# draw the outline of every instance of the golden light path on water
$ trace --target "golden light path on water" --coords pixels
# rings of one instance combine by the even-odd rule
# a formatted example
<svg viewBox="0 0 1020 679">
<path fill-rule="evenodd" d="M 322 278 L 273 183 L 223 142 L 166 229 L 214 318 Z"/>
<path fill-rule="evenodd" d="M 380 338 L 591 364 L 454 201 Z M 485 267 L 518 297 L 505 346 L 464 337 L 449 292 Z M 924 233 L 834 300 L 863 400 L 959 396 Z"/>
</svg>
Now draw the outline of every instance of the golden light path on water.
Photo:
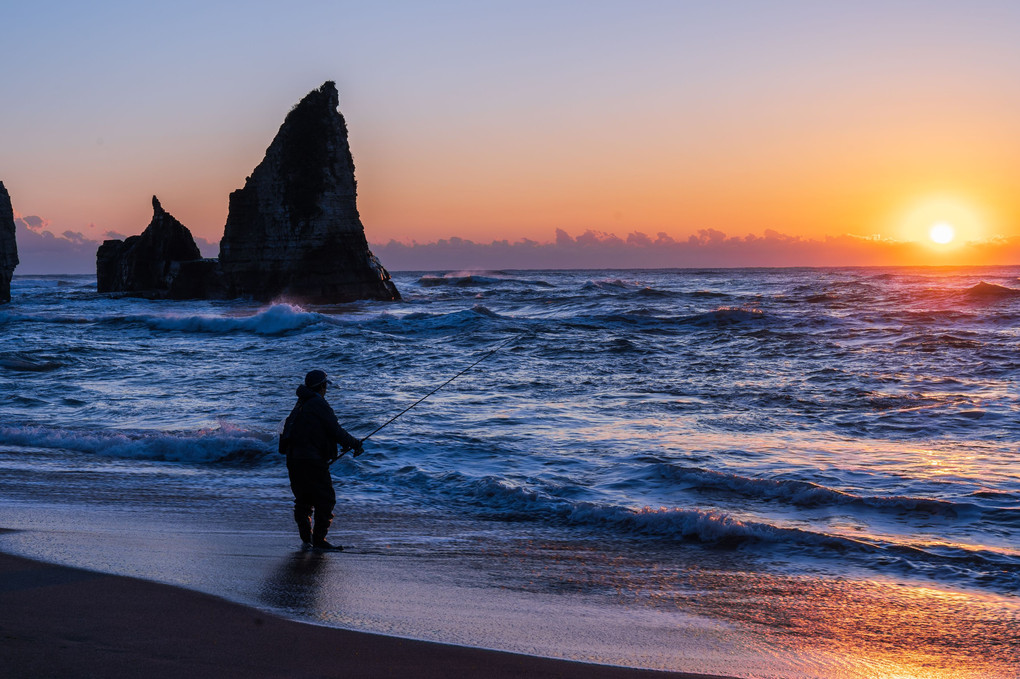
<svg viewBox="0 0 1020 679">
<path fill-rule="evenodd" d="M 959 591 L 893 579 L 819 577 L 685 566 L 681 557 L 673 567 L 661 562 L 649 571 L 648 562 L 630 557 L 625 549 L 614 553 L 573 544 L 535 542 L 522 547 L 522 553 L 505 555 L 531 564 L 530 581 L 523 587 L 539 589 L 552 586 L 562 591 L 599 589 L 612 592 L 623 603 L 659 610 L 698 614 L 760 632 L 758 653 L 770 653 L 777 659 L 796 657 L 800 677 L 819 676 L 842 679 L 1011 679 L 1020 665 L 1020 601 L 973 591 Z"/>
<path fill-rule="evenodd" d="M 847 675 L 937 679 L 1004 676 L 1012 661 L 1020 660 L 1020 605 L 1006 606 L 1000 598 L 891 581 L 863 580 L 838 580 L 754 574 L 721 574 L 722 578 L 738 579 L 729 589 L 719 582 L 708 583 L 720 594 L 710 605 L 713 615 L 726 615 L 739 622 L 766 626 L 796 638 L 796 644 L 830 657 L 834 666 L 845 668 Z M 995 638 L 1004 646 L 991 653 L 986 639 Z M 695 596 L 687 603 L 692 606 L 705 605 L 705 601 Z"/>
<path fill-rule="evenodd" d="M 664 569 L 654 578 L 621 555 L 604 573 L 606 587 L 615 589 L 623 598 L 644 600 L 648 606 L 672 608 L 762 628 L 762 635 L 789 639 L 789 647 L 776 648 L 776 654 L 801 653 L 803 666 L 818 664 L 819 676 L 894 679 L 1012 679 L 1020 675 L 1020 598 L 984 593 L 964 586 L 959 589 L 921 579 L 874 578 L 862 571 L 862 578 L 799 575 L 754 571 Z M 872 470 L 887 465 L 910 470 L 912 477 L 937 483 L 943 478 L 991 481 L 997 467 L 1007 476 L 1016 467 L 995 457 L 996 447 L 976 441 L 961 445 L 918 445 L 910 441 L 845 439 L 825 435 L 814 446 L 811 437 L 802 435 L 793 445 L 783 434 L 748 434 L 740 441 L 740 448 L 781 455 L 793 463 L 830 464 L 844 470 Z M 919 519 L 915 534 L 904 536 L 839 509 L 820 512 L 800 521 L 772 520 L 793 529 L 824 526 L 827 534 L 868 545 L 884 545 L 898 550 L 895 558 L 909 561 L 912 550 L 938 553 L 943 548 L 964 555 L 988 549 L 986 544 L 940 538 L 938 521 Z M 650 449 L 724 450 L 733 445 L 730 435 L 680 430 L 675 423 L 655 418 L 638 418 L 627 423 L 631 436 L 637 428 L 647 432 Z M 622 434 L 614 423 L 606 423 L 599 435 L 610 440 Z M 996 544 L 994 550 L 1009 557 L 1020 557 L 1014 545 Z M 736 508 L 725 512 L 740 522 L 756 518 Z M 677 508 L 667 506 L 643 511 L 670 512 Z M 568 577 L 566 567 L 554 577 Z M 683 507 L 683 496 L 677 495 L 677 507 Z M 641 572 L 630 579 L 632 568 Z"/>
</svg>

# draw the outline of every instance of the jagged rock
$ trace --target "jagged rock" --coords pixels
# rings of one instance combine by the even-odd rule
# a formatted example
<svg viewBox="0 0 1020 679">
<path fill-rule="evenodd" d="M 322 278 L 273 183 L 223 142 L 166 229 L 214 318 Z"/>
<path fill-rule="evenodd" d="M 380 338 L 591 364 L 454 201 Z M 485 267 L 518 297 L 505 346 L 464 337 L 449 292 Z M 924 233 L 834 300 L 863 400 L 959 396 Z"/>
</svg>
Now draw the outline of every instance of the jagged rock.
<svg viewBox="0 0 1020 679">
<path fill-rule="evenodd" d="M 207 259 L 205 264 L 201 264 L 201 254 L 189 230 L 162 208 L 157 198 L 153 196 L 153 219 L 142 234 L 122 240 L 105 240 L 97 252 L 97 288 L 99 292 L 128 292 L 146 296 L 179 298 L 208 296 L 209 290 L 199 288 L 204 279 L 194 275 L 194 270 L 214 269 L 216 263 Z M 190 276 L 183 276 L 186 270 Z"/>
<path fill-rule="evenodd" d="M 166 298 L 179 300 L 188 299 L 204 299 L 225 297 L 217 259 L 198 259 L 200 260 L 176 261 L 171 263 L 170 272 L 170 286 Z"/>
<path fill-rule="evenodd" d="M 340 302 L 358 299 L 399 299 L 399 294 L 382 264 L 370 253 L 356 204 L 356 182 L 345 120 L 338 109 L 338 94 L 334 82 L 328 82 L 308 94 L 290 111 L 262 160 L 241 188 L 230 194 L 228 217 L 220 247 L 220 266 L 229 296 L 248 296 L 265 300 L 284 296 L 314 302 Z"/>
<path fill-rule="evenodd" d="M 283 297 L 315 302 L 340 302 L 358 299 L 400 299 L 388 273 L 369 250 L 356 205 L 356 185 L 345 120 L 338 110 L 338 94 L 333 81 L 306 95 L 289 113 L 263 159 L 242 188 L 232 193 L 219 261 L 202 259 L 189 231 L 163 209 L 153 196 L 154 218 L 141 236 L 103 242 L 97 253 L 97 282 L 99 292 L 119 292 L 177 299 L 246 296 L 264 300 Z"/>
<path fill-rule="evenodd" d="M 10 302 L 10 285 L 14 270 L 19 263 L 16 239 L 16 230 L 12 204 L 8 193 L 2 182 L 0 182 L 0 304 Z"/>
</svg>

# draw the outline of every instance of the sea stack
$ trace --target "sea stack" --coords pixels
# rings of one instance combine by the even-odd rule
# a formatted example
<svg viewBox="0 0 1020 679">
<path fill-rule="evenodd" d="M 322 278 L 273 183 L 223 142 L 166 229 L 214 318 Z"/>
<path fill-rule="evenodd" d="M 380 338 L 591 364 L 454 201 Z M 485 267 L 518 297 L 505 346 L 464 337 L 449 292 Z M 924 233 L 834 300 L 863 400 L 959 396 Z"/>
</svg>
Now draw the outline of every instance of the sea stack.
<svg viewBox="0 0 1020 679">
<path fill-rule="evenodd" d="M 210 276 L 215 266 L 214 260 L 201 260 L 201 254 L 190 231 L 162 207 L 157 197 L 152 196 L 153 218 L 142 234 L 122 240 L 105 240 L 97 252 L 97 288 L 99 292 L 121 292 L 156 298 L 191 298 L 208 296 L 208 292 L 201 284 L 208 276 L 199 275 L 199 270 L 208 269 Z"/>
<path fill-rule="evenodd" d="M 10 285 L 14 270 L 19 262 L 17 251 L 16 230 L 12 204 L 8 193 L 2 182 L 0 182 L 0 304 L 9 302 L 11 298 L 10 293 Z"/>
<path fill-rule="evenodd" d="M 245 296 L 263 300 L 283 298 L 322 303 L 336 303 L 358 299 L 399 300 L 399 293 L 378 259 L 370 252 L 356 204 L 356 182 L 345 120 L 338 109 L 339 99 L 335 84 L 329 81 L 303 98 L 288 114 L 262 160 L 241 189 L 231 192 L 224 236 L 221 240 L 219 262 L 227 297 Z"/>
</svg>

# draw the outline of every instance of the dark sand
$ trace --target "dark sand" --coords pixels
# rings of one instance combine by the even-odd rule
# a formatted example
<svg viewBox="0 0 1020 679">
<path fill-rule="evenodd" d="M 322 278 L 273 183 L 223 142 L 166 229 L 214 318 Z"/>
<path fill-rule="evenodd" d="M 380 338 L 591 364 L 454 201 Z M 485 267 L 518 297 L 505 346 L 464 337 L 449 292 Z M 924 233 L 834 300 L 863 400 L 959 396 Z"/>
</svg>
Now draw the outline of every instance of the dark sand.
<svg viewBox="0 0 1020 679">
<path fill-rule="evenodd" d="M 576 677 L 580 679 L 667 678 L 708 679 L 709 675 L 661 672 L 594 665 L 404 639 L 293 622 L 208 595 L 151 582 L 41 563 L 0 553 L 0 673 L 5 679 L 50 677 L 155 678 L 241 677 L 346 678 L 371 677 L 529 677 Z"/>
</svg>

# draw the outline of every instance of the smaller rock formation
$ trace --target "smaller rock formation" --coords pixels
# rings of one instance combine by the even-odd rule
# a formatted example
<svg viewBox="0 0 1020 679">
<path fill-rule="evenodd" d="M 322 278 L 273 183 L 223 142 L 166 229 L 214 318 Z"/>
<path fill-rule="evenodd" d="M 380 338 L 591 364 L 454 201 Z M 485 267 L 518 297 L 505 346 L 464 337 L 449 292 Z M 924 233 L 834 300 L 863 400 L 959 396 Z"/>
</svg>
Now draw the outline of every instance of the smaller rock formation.
<svg viewBox="0 0 1020 679">
<path fill-rule="evenodd" d="M 152 197 L 154 216 L 142 234 L 122 240 L 105 240 L 97 252 L 97 288 L 99 292 L 125 292 L 147 297 L 180 299 L 208 297 L 211 288 L 215 286 L 216 266 L 215 260 L 204 260 L 189 230 L 162 207 L 156 196 Z"/>
<path fill-rule="evenodd" d="M 19 262 L 18 258 L 13 209 L 10 197 L 2 182 L 0 182 L 0 304 L 10 302 L 10 285 L 14 270 Z"/>
</svg>

